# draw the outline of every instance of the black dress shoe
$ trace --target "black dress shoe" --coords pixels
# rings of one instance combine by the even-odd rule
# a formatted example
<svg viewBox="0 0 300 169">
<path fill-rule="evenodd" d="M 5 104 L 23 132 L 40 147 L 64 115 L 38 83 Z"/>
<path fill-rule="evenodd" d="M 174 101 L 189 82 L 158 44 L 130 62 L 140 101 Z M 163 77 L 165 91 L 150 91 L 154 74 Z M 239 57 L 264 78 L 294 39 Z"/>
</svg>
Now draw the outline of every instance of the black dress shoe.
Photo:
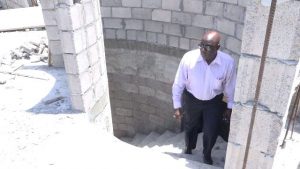
<svg viewBox="0 0 300 169">
<path fill-rule="evenodd" d="M 211 157 L 209 157 L 203 156 L 203 161 L 205 164 L 212 165 L 213 163 L 213 161 Z"/>
<path fill-rule="evenodd" d="M 192 154 L 192 150 L 188 148 L 187 147 L 184 151 L 184 154 Z"/>
</svg>

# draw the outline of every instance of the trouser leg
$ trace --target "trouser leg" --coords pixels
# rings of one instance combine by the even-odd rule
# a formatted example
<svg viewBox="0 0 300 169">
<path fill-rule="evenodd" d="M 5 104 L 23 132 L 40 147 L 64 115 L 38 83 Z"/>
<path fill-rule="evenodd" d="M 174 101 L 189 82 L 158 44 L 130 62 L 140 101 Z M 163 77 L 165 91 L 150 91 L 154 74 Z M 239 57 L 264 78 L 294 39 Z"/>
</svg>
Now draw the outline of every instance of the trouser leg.
<svg viewBox="0 0 300 169">
<path fill-rule="evenodd" d="M 213 103 L 215 104 L 207 105 L 203 111 L 203 155 L 210 158 L 212 149 L 214 146 L 215 145 L 218 134 L 218 130 L 219 128 L 220 122 L 222 115 L 220 109 L 220 103 Z"/>
<path fill-rule="evenodd" d="M 186 148 L 191 150 L 196 148 L 197 139 L 198 135 L 198 128 L 201 116 L 202 116 L 201 109 L 195 100 L 191 97 L 187 98 L 186 100 L 184 124 L 185 134 L 185 138 Z"/>
</svg>

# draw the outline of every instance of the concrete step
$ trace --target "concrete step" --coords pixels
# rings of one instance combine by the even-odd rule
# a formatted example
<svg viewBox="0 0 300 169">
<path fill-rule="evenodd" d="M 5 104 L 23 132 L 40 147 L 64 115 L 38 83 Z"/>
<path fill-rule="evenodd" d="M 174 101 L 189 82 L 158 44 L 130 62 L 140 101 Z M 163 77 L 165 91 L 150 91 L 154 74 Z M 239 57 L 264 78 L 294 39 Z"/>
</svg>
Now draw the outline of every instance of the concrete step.
<svg viewBox="0 0 300 169">
<path fill-rule="evenodd" d="M 119 138 L 121 141 L 131 144 L 131 143 L 133 140 L 133 138 L 131 137 L 123 137 Z"/>
<path fill-rule="evenodd" d="M 151 132 L 150 134 L 146 136 L 144 140 L 142 140 L 138 146 L 141 147 L 143 147 L 152 142 L 156 140 L 156 139 L 161 135 L 155 132 Z"/>
<path fill-rule="evenodd" d="M 138 146 L 144 139 L 146 136 L 146 135 L 138 133 L 137 133 L 132 140 L 133 141 L 129 144 L 135 145 L 133 146 Z"/>
<path fill-rule="evenodd" d="M 148 147 L 152 147 L 157 145 L 158 146 L 162 146 L 165 140 L 169 139 L 170 138 L 175 136 L 176 134 L 172 132 L 168 131 L 166 131 L 161 135 L 156 139 L 156 140 L 152 142 L 147 145 Z"/>
</svg>

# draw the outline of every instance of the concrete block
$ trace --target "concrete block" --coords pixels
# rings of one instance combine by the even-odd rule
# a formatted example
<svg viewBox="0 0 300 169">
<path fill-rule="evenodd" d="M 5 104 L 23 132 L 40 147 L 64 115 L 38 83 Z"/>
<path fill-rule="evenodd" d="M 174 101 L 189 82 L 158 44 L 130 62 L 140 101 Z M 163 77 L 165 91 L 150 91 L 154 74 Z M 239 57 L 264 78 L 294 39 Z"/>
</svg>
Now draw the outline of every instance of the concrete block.
<svg viewBox="0 0 300 169">
<path fill-rule="evenodd" d="M 99 45 L 97 44 L 95 44 L 93 45 L 87 49 L 88 61 L 89 65 L 93 65 L 98 62 L 99 62 L 100 58 L 104 56 L 101 56 L 99 49 Z"/>
<path fill-rule="evenodd" d="M 95 84 L 101 79 L 101 66 L 100 62 L 97 62 L 97 63 L 91 66 L 90 66 L 89 70 L 91 75 L 92 80 L 92 84 L 96 85 Z"/>
<path fill-rule="evenodd" d="M 216 26 L 217 30 L 225 34 L 234 36 L 235 32 L 235 22 L 233 22 L 223 18 L 217 18 L 216 21 Z"/>
<path fill-rule="evenodd" d="M 152 1 L 146 0 L 142 0 L 142 7 L 145 8 L 156 8 L 154 9 L 158 8 L 158 9 L 162 7 L 162 3 L 161 0 L 150 0 Z"/>
<path fill-rule="evenodd" d="M 90 90 L 86 90 L 88 91 L 82 95 L 83 99 L 83 103 L 85 108 L 85 112 L 90 112 L 91 110 L 94 106 L 96 102 L 97 101 L 93 98 L 95 98 L 92 88 L 88 89 Z"/>
<path fill-rule="evenodd" d="M 43 15 L 44 21 L 46 26 L 57 26 L 56 12 L 53 10 L 43 10 Z"/>
<path fill-rule="evenodd" d="M 141 30 L 143 30 L 143 22 L 142 20 L 130 19 L 126 19 L 124 20 L 125 22 L 125 29 Z"/>
<path fill-rule="evenodd" d="M 285 112 L 287 111 L 288 103 L 290 92 L 292 88 L 292 83 L 296 70 L 296 66 L 294 65 L 285 64 L 279 61 L 267 58 L 266 61 L 265 66 L 260 95 L 260 102 L 265 108 L 274 113 L 280 116 L 284 116 Z M 237 76 L 237 80 L 236 84 L 235 97 L 235 101 L 238 102 L 245 103 L 253 101 L 255 92 L 255 88 L 257 81 L 259 66 L 260 61 L 258 57 L 249 56 L 244 54 L 239 58 L 239 64 Z M 270 84 L 277 84 L 271 87 Z M 276 74 L 276 76 L 273 75 Z"/>
<path fill-rule="evenodd" d="M 185 25 L 191 25 L 192 23 L 192 18 L 191 14 L 184 13 L 180 12 L 172 12 L 172 23 L 175 23 Z"/>
<path fill-rule="evenodd" d="M 65 5 L 69 6 L 74 5 L 74 0 L 56 0 L 54 1 L 55 5 Z"/>
<path fill-rule="evenodd" d="M 137 38 L 136 31 L 134 30 L 128 30 L 127 33 L 127 40 L 136 40 Z"/>
<path fill-rule="evenodd" d="M 237 4 L 237 1 L 239 0 L 220 0 L 220 2 L 224 2 L 233 4 Z"/>
<path fill-rule="evenodd" d="M 185 12 L 189 12 L 198 14 L 202 14 L 203 12 L 203 1 L 195 0 L 183 0 L 183 11 Z"/>
<path fill-rule="evenodd" d="M 162 9 L 166 9 L 171 10 L 178 11 L 182 10 L 180 9 L 181 1 L 181 0 L 162 0 Z"/>
<path fill-rule="evenodd" d="M 223 168 L 228 169 L 238 169 L 242 168 L 245 151 L 245 146 L 240 145 L 232 143 L 228 143 L 226 156 L 231 158 L 226 158 L 225 167 Z M 273 164 L 274 159 L 271 155 L 251 149 L 249 149 L 248 159 L 247 161 L 246 168 L 252 169 L 257 168 L 271 169 Z"/>
<path fill-rule="evenodd" d="M 95 21 L 96 19 L 96 14 L 98 13 L 95 13 L 95 7 L 97 11 L 97 6 L 93 6 L 95 5 L 91 2 L 90 2 L 88 3 L 83 4 L 84 14 L 84 21 L 85 25 L 87 25 Z"/>
<path fill-rule="evenodd" d="M 152 16 L 152 9 L 138 8 L 132 8 L 132 18 L 138 19 L 151 20 Z"/>
<path fill-rule="evenodd" d="M 57 11 L 58 26 L 60 30 L 74 30 L 83 27 L 84 23 L 84 14 L 83 5 L 79 4 L 77 4 L 75 5 L 70 7 L 58 8 Z"/>
<path fill-rule="evenodd" d="M 228 142 L 227 147 L 226 153 L 226 157 L 230 157 L 231 158 L 226 158 L 225 164 L 224 168 L 227 169 L 238 169 L 242 168 L 244 156 L 245 154 L 245 149 L 246 147 L 241 145 L 230 142 Z"/>
<path fill-rule="evenodd" d="M 241 52 L 241 41 L 237 39 L 230 36 L 226 38 L 226 42 L 225 47 L 230 50 L 238 54 L 242 53 Z"/>
<path fill-rule="evenodd" d="M 184 49 L 189 50 L 190 48 L 189 39 L 185 38 L 180 38 L 180 46 L 178 46 L 182 49 Z"/>
<path fill-rule="evenodd" d="M 179 47 L 179 37 L 171 36 L 169 36 L 169 46 L 177 48 Z"/>
<path fill-rule="evenodd" d="M 158 9 L 154 9 L 152 12 L 152 20 L 157 21 L 167 22 L 171 22 L 171 11 Z"/>
<path fill-rule="evenodd" d="M 236 38 L 240 40 L 242 40 L 243 31 L 244 27 L 244 25 L 240 24 L 236 24 L 236 28 L 235 31 L 236 29 L 235 36 Z"/>
<path fill-rule="evenodd" d="M 139 94 L 149 96 L 155 96 L 155 90 L 149 87 L 143 86 L 139 86 Z"/>
<path fill-rule="evenodd" d="M 238 0 L 238 5 L 243 7 L 247 7 L 250 3 L 250 0 Z"/>
<path fill-rule="evenodd" d="M 168 103 L 172 103 L 172 99 L 171 95 L 161 91 L 157 90 L 156 92 L 156 96 L 154 96 L 158 99 Z"/>
<path fill-rule="evenodd" d="M 190 49 L 195 49 L 199 48 L 198 45 L 200 41 L 199 40 L 191 39 L 190 42 Z"/>
<path fill-rule="evenodd" d="M 95 20 L 101 19 L 102 15 L 101 17 L 101 10 L 100 1 L 98 0 L 92 0 L 93 8 L 95 16 Z"/>
<path fill-rule="evenodd" d="M 61 42 L 60 40 L 56 41 L 54 41 L 50 40 L 48 45 L 49 47 L 49 48 L 51 55 L 62 55 L 62 47 Z"/>
<path fill-rule="evenodd" d="M 98 40 L 102 41 L 103 39 L 103 27 L 102 22 L 103 21 L 99 20 L 94 23 L 96 27 L 96 34 L 97 32 L 96 36 Z"/>
<path fill-rule="evenodd" d="M 72 104 L 72 109 L 74 110 L 78 110 L 84 112 L 85 112 L 85 107 L 84 107 L 82 95 L 70 95 L 71 100 Z"/>
<path fill-rule="evenodd" d="M 108 89 L 106 88 L 104 88 L 104 84 L 102 84 L 107 82 L 104 82 L 100 80 L 101 81 L 99 81 L 95 84 L 94 85 L 94 90 L 95 100 L 100 100 L 102 98 L 106 91 L 104 91 Z"/>
<path fill-rule="evenodd" d="M 206 3 L 205 14 L 207 15 L 216 16 L 223 17 L 223 12 L 224 4 L 219 2 L 207 1 Z"/>
<path fill-rule="evenodd" d="M 163 30 L 163 24 L 161 22 L 151 21 L 144 21 L 144 27 L 145 31 L 156 32 L 160 32 L 160 34 Z"/>
<path fill-rule="evenodd" d="M 74 75 L 70 74 L 66 75 L 68 76 L 68 85 L 69 83 L 70 91 L 71 95 L 75 95 L 73 94 L 80 95 L 86 93 L 89 88 L 91 88 L 92 84 L 92 77 L 91 79 L 90 74 L 87 70 L 79 75 Z"/>
<path fill-rule="evenodd" d="M 117 115 L 128 117 L 132 117 L 133 115 L 133 113 L 131 109 L 120 108 L 116 108 L 115 112 L 116 112 Z"/>
<path fill-rule="evenodd" d="M 270 40 L 268 52 L 268 57 L 286 60 L 298 60 L 298 55 L 287 55 L 287 53 L 290 53 L 293 45 L 297 43 L 293 40 L 299 35 L 296 35 L 297 29 L 299 22 L 299 5 L 295 5 L 295 2 L 289 1 L 290 2 L 281 3 L 276 9 L 276 16 L 275 14 Z M 262 52 L 265 35 L 265 26 L 267 23 L 267 19 L 269 12 L 269 7 L 261 5 L 260 3 L 254 4 L 254 3 L 247 8 L 247 15 L 245 21 L 246 25 L 244 28 L 243 37 L 242 52 L 245 53 L 261 56 Z"/>
<path fill-rule="evenodd" d="M 100 2 L 101 6 L 110 6 L 108 7 L 116 6 L 121 7 L 122 5 L 122 1 L 120 0 L 101 0 Z"/>
<path fill-rule="evenodd" d="M 60 32 L 57 26 L 46 26 L 46 28 L 48 40 L 60 40 Z"/>
<path fill-rule="evenodd" d="M 116 7 L 112 7 L 112 17 L 121 18 L 131 18 L 131 8 Z"/>
<path fill-rule="evenodd" d="M 157 42 L 157 38 L 156 33 L 148 32 L 147 32 L 147 42 L 154 43 L 156 43 Z"/>
<path fill-rule="evenodd" d="M 121 87 L 121 89 L 127 92 L 132 93 L 138 93 L 138 88 L 136 84 L 128 83 L 122 83 L 120 87 Z"/>
<path fill-rule="evenodd" d="M 44 0 L 40 0 L 40 2 L 42 9 L 54 9 L 55 7 L 54 1 Z"/>
<path fill-rule="evenodd" d="M 157 34 L 157 43 L 163 45 L 167 45 L 167 36 L 164 34 Z"/>
<path fill-rule="evenodd" d="M 229 19 L 235 21 L 242 23 L 244 22 L 245 12 L 245 8 L 243 7 L 229 4 L 225 4 L 224 7 L 224 17 Z"/>
<path fill-rule="evenodd" d="M 104 23 L 103 27 L 105 28 L 109 28 L 122 29 L 123 27 L 122 23 L 122 19 L 114 18 L 103 18 L 103 25 Z"/>
<path fill-rule="evenodd" d="M 277 115 L 263 110 L 257 109 L 256 114 L 250 147 L 254 150 L 262 152 L 269 154 L 275 155 L 280 134 L 282 125 L 282 119 Z M 252 106 L 240 105 L 234 105 L 234 111 L 231 118 L 230 135 L 229 141 L 235 143 L 242 145 L 246 145 L 249 128 L 250 121 L 252 109 Z"/>
<path fill-rule="evenodd" d="M 200 39 L 204 33 L 204 29 L 202 28 L 194 27 L 190 26 L 186 26 L 185 29 L 185 35 L 183 35 L 187 38 Z"/>
<path fill-rule="evenodd" d="M 121 29 L 118 29 L 116 32 L 116 38 L 119 39 L 126 39 L 126 31 Z"/>
<path fill-rule="evenodd" d="M 166 23 L 165 25 L 164 23 L 164 33 L 166 34 L 178 36 L 182 36 L 181 28 L 180 25 L 176 24 L 170 24 Z"/>
<path fill-rule="evenodd" d="M 98 33 L 96 33 L 96 29 L 95 25 L 91 25 L 91 26 L 86 27 L 86 33 L 87 39 L 86 37 L 87 41 L 87 47 L 89 47 L 96 43 L 97 41 L 97 36 L 94 36 Z"/>
<path fill-rule="evenodd" d="M 122 0 L 122 6 L 127 7 L 141 7 L 142 2 L 141 4 L 141 2 L 143 1 L 139 0 Z"/>
<path fill-rule="evenodd" d="M 211 16 L 199 15 L 195 15 L 193 18 L 192 25 L 195 26 L 202 28 L 206 28 L 210 29 L 213 28 L 213 17 Z"/>
<path fill-rule="evenodd" d="M 137 31 L 137 41 L 147 42 L 147 33 L 143 31 Z"/>
<path fill-rule="evenodd" d="M 84 30 L 82 29 L 78 30 L 73 32 L 72 31 L 68 32 L 61 32 L 62 46 L 63 52 L 66 53 L 75 54 L 79 53 L 85 49 L 86 49 L 86 34 Z"/>
<path fill-rule="evenodd" d="M 58 67 L 62 68 L 65 67 L 64 64 L 63 55 L 62 54 L 58 55 L 53 55 L 52 53 L 51 58 L 51 65 L 54 67 Z"/>
<path fill-rule="evenodd" d="M 104 29 L 104 35 L 105 39 L 116 39 L 116 31 L 113 29 Z"/>
<path fill-rule="evenodd" d="M 101 7 L 101 14 L 102 18 L 111 17 L 112 16 L 111 12 L 112 13 L 111 11 L 111 7 Z"/>
<path fill-rule="evenodd" d="M 77 55 L 69 54 L 65 54 L 63 55 L 65 64 L 65 67 L 66 73 L 76 75 L 83 73 L 83 72 L 87 71 L 88 67 L 89 67 L 89 63 L 88 56 L 86 52 L 83 52 Z"/>
</svg>

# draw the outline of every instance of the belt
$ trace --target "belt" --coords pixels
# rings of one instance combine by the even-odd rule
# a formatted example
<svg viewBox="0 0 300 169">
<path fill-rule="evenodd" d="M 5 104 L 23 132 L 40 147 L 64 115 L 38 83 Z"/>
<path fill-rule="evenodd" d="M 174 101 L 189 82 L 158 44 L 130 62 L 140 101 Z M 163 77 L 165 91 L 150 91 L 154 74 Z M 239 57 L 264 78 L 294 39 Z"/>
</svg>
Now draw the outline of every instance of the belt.
<svg viewBox="0 0 300 169">
<path fill-rule="evenodd" d="M 215 96 L 215 97 L 209 100 L 200 100 L 197 98 L 192 94 L 186 90 L 185 89 L 185 94 L 192 99 L 193 99 L 197 102 L 202 104 L 211 103 L 219 101 L 222 101 L 224 95 L 223 94 L 223 93 L 220 94 Z"/>
</svg>

